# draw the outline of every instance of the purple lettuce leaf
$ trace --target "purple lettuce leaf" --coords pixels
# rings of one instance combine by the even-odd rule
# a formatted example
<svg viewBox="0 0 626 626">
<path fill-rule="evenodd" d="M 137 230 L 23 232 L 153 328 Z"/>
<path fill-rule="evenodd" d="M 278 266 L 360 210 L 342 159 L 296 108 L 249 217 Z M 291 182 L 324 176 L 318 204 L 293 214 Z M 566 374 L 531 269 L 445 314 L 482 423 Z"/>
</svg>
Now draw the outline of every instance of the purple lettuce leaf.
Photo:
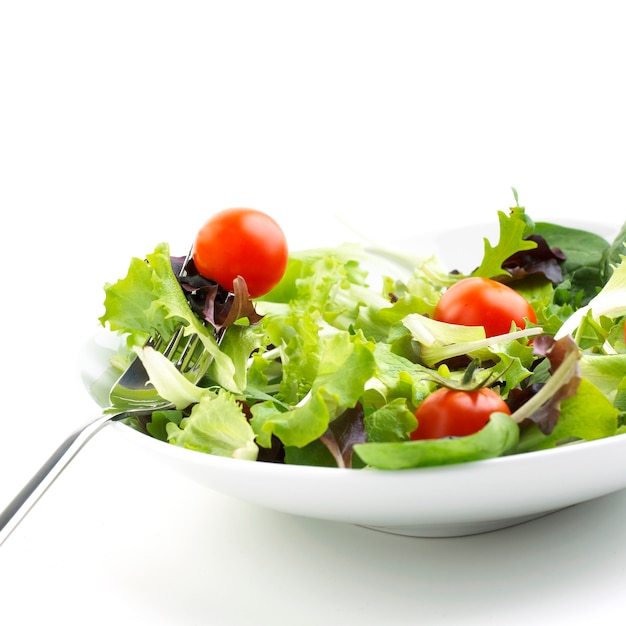
<svg viewBox="0 0 626 626">
<path fill-rule="evenodd" d="M 501 267 L 509 272 L 510 277 L 500 278 L 505 282 L 519 280 L 531 275 L 542 275 L 555 284 L 562 282 L 563 278 L 561 263 L 566 259 L 566 255 L 558 247 L 550 247 L 545 239 L 538 235 L 530 235 L 525 239 L 535 242 L 538 246 L 529 250 L 522 250 L 508 257 Z"/>
<path fill-rule="evenodd" d="M 335 459 L 338 467 L 352 468 L 353 445 L 360 443 L 365 443 L 367 438 L 364 423 L 364 415 L 362 407 L 359 403 L 356 407 L 347 409 L 344 413 L 330 423 L 328 429 L 320 438 L 329 450 Z"/>
<path fill-rule="evenodd" d="M 232 292 L 225 289 L 216 282 L 200 275 L 195 266 L 192 258 L 180 257 L 171 257 L 172 267 L 186 296 L 192 310 L 203 320 L 208 322 L 217 330 L 225 328 L 242 318 L 247 318 L 251 324 L 257 323 L 262 316 L 257 313 L 249 294 L 245 280 L 241 276 L 235 279 Z M 180 273 L 184 263 L 185 271 L 181 277 Z"/>
</svg>

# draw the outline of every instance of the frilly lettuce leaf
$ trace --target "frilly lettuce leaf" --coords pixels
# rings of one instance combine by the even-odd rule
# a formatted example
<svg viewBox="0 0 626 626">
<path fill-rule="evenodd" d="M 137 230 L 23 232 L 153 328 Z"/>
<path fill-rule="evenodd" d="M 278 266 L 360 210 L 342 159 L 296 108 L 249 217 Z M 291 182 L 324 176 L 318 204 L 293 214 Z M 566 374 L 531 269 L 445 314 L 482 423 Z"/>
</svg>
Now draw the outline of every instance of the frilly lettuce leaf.
<svg viewBox="0 0 626 626">
<path fill-rule="evenodd" d="M 172 422 L 166 424 L 168 439 L 173 444 L 193 450 L 216 455 L 247 460 L 256 460 L 258 453 L 258 447 L 254 441 L 254 434 L 241 407 L 232 394 L 223 390 L 216 394 L 206 392 L 194 406 L 189 417 L 183 418 L 179 426 Z"/>
<path fill-rule="evenodd" d="M 126 276 L 115 283 L 105 285 L 105 313 L 98 319 L 103 326 L 107 325 L 113 331 L 123 334 L 128 334 L 130 345 L 142 345 L 148 337 L 156 332 L 166 339 L 170 337 L 178 326 L 183 325 L 185 335 L 198 334 L 205 348 L 211 355 L 215 362 L 212 368 L 213 377 L 218 384 L 229 390 L 240 391 L 240 383 L 233 363 L 229 356 L 220 350 L 211 329 L 203 324 L 191 309 L 172 268 L 169 246 L 165 243 L 161 243 L 143 260 L 136 258 L 132 259 Z"/>
<path fill-rule="evenodd" d="M 160 297 L 162 286 L 168 282 L 162 278 L 160 270 L 140 258 L 132 258 L 126 276 L 113 284 L 108 283 L 104 286 L 105 294 L 104 306 L 105 311 L 99 320 L 103 326 L 108 325 L 109 329 L 120 334 L 128 333 L 131 344 L 142 345 L 149 335 L 156 330 L 164 336 L 171 336 L 180 321 L 171 317 L 168 309 L 155 304 Z M 156 247 L 154 255 L 167 254 L 167 244 L 162 244 Z"/>
<path fill-rule="evenodd" d="M 269 447 L 271 442 L 271 435 L 275 435 L 287 446 L 301 447 L 322 436 L 328 428 L 330 422 L 348 408 L 353 408 L 358 402 L 366 383 L 375 372 L 375 363 L 372 344 L 363 340 L 361 336 L 342 331 L 332 335 L 323 341 L 318 369 L 310 390 L 300 403 L 287 411 L 272 401 L 256 404 L 251 407 L 252 417 L 251 423 L 257 435 L 260 446 Z"/>
</svg>

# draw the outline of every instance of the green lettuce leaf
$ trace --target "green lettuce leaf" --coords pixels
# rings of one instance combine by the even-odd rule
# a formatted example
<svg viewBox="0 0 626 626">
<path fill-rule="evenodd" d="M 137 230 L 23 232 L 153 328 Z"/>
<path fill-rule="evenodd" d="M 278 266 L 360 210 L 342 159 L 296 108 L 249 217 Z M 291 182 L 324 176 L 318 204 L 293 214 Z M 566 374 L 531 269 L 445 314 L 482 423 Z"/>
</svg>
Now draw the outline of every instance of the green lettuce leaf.
<svg viewBox="0 0 626 626">
<path fill-rule="evenodd" d="M 166 427 L 169 442 L 178 446 L 210 454 L 247 460 L 256 460 L 258 453 L 258 447 L 254 441 L 255 435 L 246 418 L 241 407 L 231 393 L 224 391 L 214 394 L 206 391 L 198 403 L 194 405 L 189 417 L 183 418 L 179 426 L 173 422 L 167 422 Z"/>
<path fill-rule="evenodd" d="M 377 409 L 366 416 L 364 420 L 366 433 L 368 442 L 387 442 L 404 441 L 408 439 L 408 433 L 416 429 L 417 425 L 417 420 L 414 415 L 414 412 L 408 409 L 406 400 L 402 398 L 395 398 L 390 402 Z"/>
<path fill-rule="evenodd" d="M 169 247 L 166 243 L 161 243 L 143 260 L 136 258 L 132 259 L 126 276 L 115 283 L 105 285 L 105 312 L 99 319 L 100 323 L 121 334 L 128 334 L 130 344 L 138 346 L 143 344 L 148 337 L 156 332 L 166 339 L 172 336 L 178 326 L 183 325 L 185 335 L 198 334 L 205 348 L 215 361 L 212 367 L 213 377 L 218 384 L 229 390 L 240 391 L 241 375 L 237 376 L 234 365 L 230 357 L 220 350 L 211 329 L 201 322 L 191 309 L 186 298 L 172 269 Z"/>
<path fill-rule="evenodd" d="M 503 211 L 498 212 L 500 231 L 498 243 L 493 247 L 485 237 L 484 242 L 484 252 L 481 264 L 472 272 L 472 276 L 491 278 L 509 274 L 503 267 L 504 262 L 511 256 L 520 251 L 533 249 L 538 245 L 534 242 L 523 239 L 527 235 L 528 227 L 527 221 L 524 217 L 524 213 L 519 207 L 517 211 L 513 209 L 508 217 Z"/>
<path fill-rule="evenodd" d="M 420 344 L 420 358 L 427 366 L 433 366 L 444 360 L 463 355 L 477 356 L 483 358 L 489 358 L 499 344 L 512 342 L 518 339 L 525 339 L 542 333 L 542 329 L 537 327 L 528 328 L 497 336 L 486 337 L 484 327 L 480 326 L 466 326 L 438 321 L 419 314 L 409 314 L 402 321 L 414 340 Z"/>
<path fill-rule="evenodd" d="M 626 353 L 608 355 L 583 353 L 581 359 L 581 372 L 582 376 L 590 381 L 610 400 L 614 400 L 619 389 L 623 388 L 626 381 Z"/>
<path fill-rule="evenodd" d="M 617 429 L 619 411 L 596 386 L 587 380 L 581 379 L 576 395 L 569 397 L 561 403 L 559 419 L 553 431 L 547 436 L 540 431 L 536 424 L 529 424 L 522 428 L 519 444 L 516 452 L 520 453 L 534 450 L 549 449 L 561 444 L 579 440 L 589 441 L 615 435 Z"/>
<path fill-rule="evenodd" d="M 356 444 L 354 448 L 355 453 L 370 467 L 383 470 L 396 470 L 454 464 L 502 456 L 513 450 L 518 443 L 519 433 L 518 425 L 507 415 L 495 412 L 486 426 L 475 434 L 463 437 L 399 442 Z"/>
<path fill-rule="evenodd" d="M 375 363 L 372 344 L 363 340 L 360 335 L 351 335 L 346 332 L 339 332 L 330 336 L 323 342 L 317 374 L 309 392 L 302 401 L 288 411 L 270 401 L 256 404 L 251 407 L 252 417 L 251 424 L 257 434 L 260 445 L 268 448 L 271 443 L 271 435 L 275 435 L 287 446 L 301 447 L 322 436 L 327 429 L 330 422 L 348 408 L 353 408 L 359 400 L 366 383 L 375 372 Z"/>
<path fill-rule="evenodd" d="M 203 389 L 190 382 L 176 367 L 171 360 L 147 345 L 146 347 L 136 347 L 135 350 L 148 374 L 149 380 L 161 398 L 172 403 L 175 409 L 180 410 L 200 401 L 203 394 Z"/>
</svg>

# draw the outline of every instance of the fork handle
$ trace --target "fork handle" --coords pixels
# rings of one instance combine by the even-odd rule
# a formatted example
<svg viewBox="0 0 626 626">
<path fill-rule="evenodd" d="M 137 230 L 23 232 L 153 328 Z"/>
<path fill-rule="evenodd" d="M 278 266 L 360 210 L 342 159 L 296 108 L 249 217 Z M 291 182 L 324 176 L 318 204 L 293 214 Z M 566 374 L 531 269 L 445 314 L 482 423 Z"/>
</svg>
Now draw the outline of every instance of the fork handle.
<svg viewBox="0 0 626 626">
<path fill-rule="evenodd" d="M 104 414 L 86 424 L 70 435 L 56 450 L 0 514 L 0 544 L 1 546 L 39 499 L 68 465 L 75 456 L 90 439 L 107 424 L 124 418 L 128 412 L 122 412 L 113 414 Z"/>
</svg>

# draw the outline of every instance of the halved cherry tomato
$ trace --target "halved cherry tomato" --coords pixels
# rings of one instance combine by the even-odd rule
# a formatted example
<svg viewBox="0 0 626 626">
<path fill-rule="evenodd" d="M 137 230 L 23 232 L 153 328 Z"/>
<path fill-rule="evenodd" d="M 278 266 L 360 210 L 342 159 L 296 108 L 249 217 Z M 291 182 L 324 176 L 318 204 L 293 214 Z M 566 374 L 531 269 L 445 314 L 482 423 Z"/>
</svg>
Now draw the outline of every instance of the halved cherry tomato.
<svg viewBox="0 0 626 626">
<path fill-rule="evenodd" d="M 232 208 L 218 212 L 208 219 L 198 233 L 193 250 L 193 261 L 199 273 L 206 278 L 216 281 L 224 288 L 232 291 L 234 279 L 239 275 L 245 279 L 250 297 L 258 297 L 270 291 L 281 279 L 286 269 L 288 258 L 288 248 L 285 234 L 275 220 L 268 215 L 258 210 L 246 208 Z"/>
<path fill-rule="evenodd" d="M 444 292 L 437 304 L 433 316 L 436 320 L 454 324 L 470 326 L 484 326 L 487 337 L 508 333 L 513 321 L 520 329 L 525 327 L 524 317 L 535 324 L 538 320 L 531 306 L 523 296 L 508 286 L 491 279 L 480 277 L 470 277 L 460 280 Z"/>
<path fill-rule="evenodd" d="M 470 435 L 480 430 L 488 423 L 490 415 L 494 412 L 502 412 L 510 415 L 511 411 L 498 393 L 488 387 L 473 391 L 457 390 L 445 388 L 440 388 L 425 398 L 414 413 L 418 423 L 418 428 L 410 434 L 411 440 L 435 439 L 446 437 L 457 437 Z"/>
</svg>

